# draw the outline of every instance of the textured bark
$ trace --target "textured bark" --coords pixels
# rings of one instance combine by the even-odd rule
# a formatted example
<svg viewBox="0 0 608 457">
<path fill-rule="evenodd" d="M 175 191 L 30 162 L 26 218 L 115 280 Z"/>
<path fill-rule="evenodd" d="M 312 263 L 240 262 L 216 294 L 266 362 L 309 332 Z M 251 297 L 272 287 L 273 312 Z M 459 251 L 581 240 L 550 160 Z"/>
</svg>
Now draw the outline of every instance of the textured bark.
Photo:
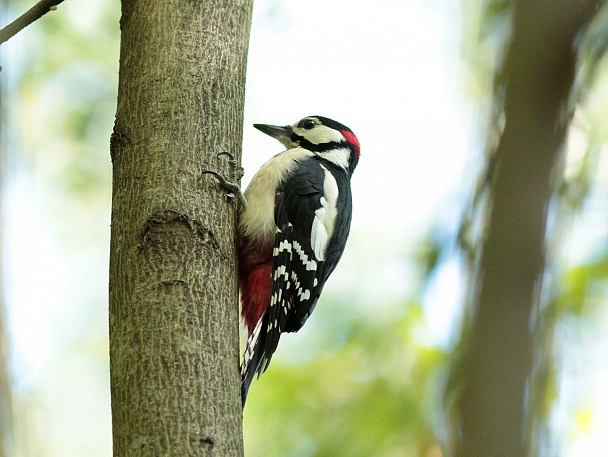
<svg viewBox="0 0 608 457">
<path fill-rule="evenodd" d="M 460 427 L 454 432 L 458 438 L 456 455 L 471 457 L 523 457 L 529 454 L 525 438 L 526 410 L 526 387 L 530 374 L 533 348 L 531 330 L 532 311 L 538 300 L 545 261 L 545 235 L 547 210 L 555 183 L 555 167 L 562 148 L 568 123 L 568 103 L 573 84 L 575 64 L 575 37 L 596 11 L 597 1 L 581 0 L 523 0 L 515 2 L 513 36 L 501 76 L 504 92 L 505 125 L 496 154 L 496 163 L 487 228 L 475 284 L 479 285 L 474 306 L 477 312 L 469 336 L 463 368 L 464 382 L 462 394 L 459 399 Z"/>
<path fill-rule="evenodd" d="M 240 156 L 242 133 L 246 58 L 253 0 L 162 1 L 123 0 L 121 24 L 122 35 L 117 116 L 111 143 L 113 167 L 113 197 L 110 272 L 110 350 L 114 456 L 242 456 L 242 413 L 240 401 L 237 262 L 235 248 L 236 204 L 227 199 L 215 180 L 202 173 L 206 167 L 227 172 L 228 164 L 215 158 L 219 147 Z"/>
</svg>

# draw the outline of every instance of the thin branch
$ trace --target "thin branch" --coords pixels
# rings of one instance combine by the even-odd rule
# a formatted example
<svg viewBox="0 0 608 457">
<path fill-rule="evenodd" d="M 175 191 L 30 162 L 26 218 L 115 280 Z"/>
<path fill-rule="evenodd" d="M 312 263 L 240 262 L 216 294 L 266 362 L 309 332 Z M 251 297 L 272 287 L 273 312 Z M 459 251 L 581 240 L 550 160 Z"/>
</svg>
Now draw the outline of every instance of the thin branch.
<svg viewBox="0 0 608 457">
<path fill-rule="evenodd" d="M 38 19 L 51 10 L 55 10 L 57 5 L 63 2 L 65 0 L 40 0 L 37 4 L 17 19 L 0 30 L 0 44 L 4 43 L 20 31 Z"/>
</svg>

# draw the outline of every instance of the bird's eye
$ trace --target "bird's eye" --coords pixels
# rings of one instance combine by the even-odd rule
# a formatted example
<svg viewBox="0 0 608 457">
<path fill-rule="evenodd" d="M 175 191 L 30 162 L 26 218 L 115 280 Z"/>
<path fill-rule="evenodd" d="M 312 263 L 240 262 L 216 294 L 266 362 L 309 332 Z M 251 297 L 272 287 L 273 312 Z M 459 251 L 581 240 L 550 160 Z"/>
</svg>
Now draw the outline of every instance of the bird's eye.
<svg viewBox="0 0 608 457">
<path fill-rule="evenodd" d="M 313 129 L 316 125 L 315 121 L 311 119 L 307 119 L 302 122 L 302 127 L 307 130 L 309 130 Z"/>
</svg>

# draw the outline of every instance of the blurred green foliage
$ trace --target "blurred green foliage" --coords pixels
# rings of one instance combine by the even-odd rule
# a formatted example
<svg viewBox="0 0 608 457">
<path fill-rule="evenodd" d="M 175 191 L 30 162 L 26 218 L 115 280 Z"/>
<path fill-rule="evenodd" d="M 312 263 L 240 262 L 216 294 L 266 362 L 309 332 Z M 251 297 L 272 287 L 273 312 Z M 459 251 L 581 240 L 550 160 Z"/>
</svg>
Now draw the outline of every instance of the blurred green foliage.
<svg viewBox="0 0 608 457">
<path fill-rule="evenodd" d="M 17 232 L 42 234 L 28 246 L 11 246 L 12 253 L 27 252 L 22 261 L 31 263 L 30 273 L 34 278 L 42 265 L 52 265 L 47 279 L 33 280 L 29 287 L 45 298 L 39 303 L 21 302 L 16 310 L 13 289 L 6 293 L 11 322 L 31 322 L 34 329 L 41 319 L 48 319 L 42 334 L 32 336 L 48 356 L 36 361 L 30 356 L 22 358 L 20 346 L 27 343 L 14 341 L 11 361 L 14 387 L 15 443 L 13 457 L 68 455 L 107 456 L 111 454 L 107 327 L 107 265 L 111 184 L 109 141 L 116 105 L 119 40 L 119 2 L 104 3 L 70 0 L 22 31 L 1 47 L 3 157 L 6 163 L 5 196 L 14 212 L 36 227 L 18 227 Z M 35 4 L 29 0 L 4 1 L 2 26 Z M 11 331 L 19 340 L 28 334 L 28 325 Z M 70 288 L 58 296 L 63 283 L 68 283 Z"/>
<path fill-rule="evenodd" d="M 87 238 L 87 243 L 99 241 L 100 229 L 107 232 L 107 226 L 100 226 L 99 219 L 107 218 L 111 180 L 111 165 L 109 161 L 109 140 L 115 111 L 118 73 L 119 34 L 117 28 L 119 16 L 119 5 L 116 1 L 104 6 L 81 1 L 74 1 L 63 4 L 17 35 L 5 45 L 4 72 L 10 85 L 6 90 L 5 108 L 6 112 L 5 128 L 20 134 L 18 143 L 6 145 L 10 153 L 8 162 L 21 169 L 35 170 L 36 183 L 43 185 L 49 202 L 44 208 L 51 211 L 61 207 L 61 215 L 47 213 L 49 226 L 55 230 L 55 236 L 71 246 L 86 233 L 95 233 L 97 238 Z M 11 18 L 31 7 L 31 1 L 10 1 Z M 91 208 L 97 208 L 96 214 L 91 214 Z M 9 175 L 15 170 L 8 167 Z"/>
<path fill-rule="evenodd" d="M 424 327 L 424 315 L 420 304 L 415 302 L 379 306 L 384 310 L 380 315 L 367 311 L 352 312 L 360 308 L 356 302 L 343 302 L 331 298 L 319 304 L 308 335 L 315 334 L 317 350 L 307 356 L 311 361 L 298 364 L 275 360 L 266 374 L 254 385 L 245 412 L 245 432 L 247 455 L 282 456 L 424 456 L 438 443 L 430 417 L 437 398 L 441 396 L 440 374 L 445 366 L 446 354 L 439 349 L 420 345 L 413 336 Z"/>
</svg>

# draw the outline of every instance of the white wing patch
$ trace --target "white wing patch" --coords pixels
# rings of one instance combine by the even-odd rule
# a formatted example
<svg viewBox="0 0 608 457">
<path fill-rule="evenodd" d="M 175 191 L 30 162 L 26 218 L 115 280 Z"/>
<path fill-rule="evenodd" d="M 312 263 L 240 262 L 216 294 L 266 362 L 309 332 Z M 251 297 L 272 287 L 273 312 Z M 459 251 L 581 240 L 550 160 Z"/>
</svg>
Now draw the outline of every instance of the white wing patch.
<svg viewBox="0 0 608 457">
<path fill-rule="evenodd" d="M 337 214 L 336 205 L 339 191 L 336 180 L 328 169 L 322 165 L 321 166 L 325 173 L 324 182 L 324 196 L 320 198 L 321 207 L 315 211 L 311 234 L 311 246 L 318 260 L 325 261 L 325 250 L 334 230 Z"/>
<path fill-rule="evenodd" d="M 315 211 L 315 217 L 313 221 L 311 233 L 311 246 L 315 254 L 316 258 L 322 261 L 325 259 L 324 254 L 325 248 L 327 244 L 328 238 L 327 230 L 323 222 L 326 210 L 324 206 L 323 206 Z M 322 196 L 321 202 L 323 205 L 325 199 Z"/>
</svg>

